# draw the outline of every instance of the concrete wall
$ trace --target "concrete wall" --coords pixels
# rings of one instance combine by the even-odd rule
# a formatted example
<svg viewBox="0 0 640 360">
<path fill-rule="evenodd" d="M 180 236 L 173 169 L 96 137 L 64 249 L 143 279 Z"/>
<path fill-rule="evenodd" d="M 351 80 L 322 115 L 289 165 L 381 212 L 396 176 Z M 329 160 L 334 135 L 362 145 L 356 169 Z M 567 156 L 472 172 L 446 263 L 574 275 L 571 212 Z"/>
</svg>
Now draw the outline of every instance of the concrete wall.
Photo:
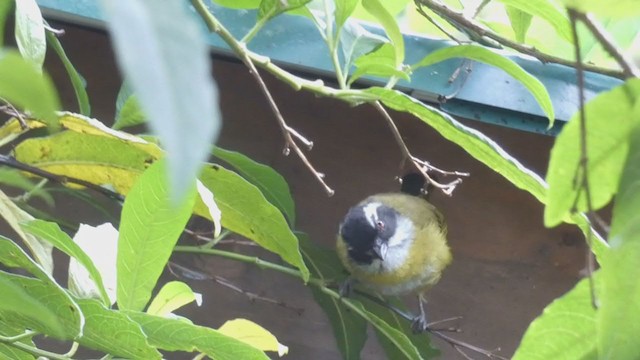
<svg viewBox="0 0 640 360">
<path fill-rule="evenodd" d="M 577 229 L 567 226 L 549 230 L 542 226 L 542 206 L 531 196 L 518 189 L 418 120 L 402 114 L 392 114 L 413 153 L 439 167 L 471 172 L 472 176 L 457 189 L 451 198 L 438 193 L 431 199 L 446 215 L 454 261 L 439 283 L 428 295 L 428 312 L 431 320 L 463 316 L 457 324 L 464 332 L 452 335 L 486 349 L 501 348 L 505 357 L 512 354 L 527 326 L 551 300 L 568 290 L 578 281 L 585 254 L 582 238 Z M 281 153 L 283 141 L 275 120 L 265 100 L 245 68 L 237 63 L 216 60 L 213 69 L 221 94 L 224 127 L 218 144 L 225 148 L 239 151 L 280 171 L 290 184 L 297 206 L 297 228 L 308 233 L 313 241 L 332 247 L 339 221 L 350 206 L 370 194 L 398 189 L 393 177 L 399 174 L 400 153 L 380 115 L 370 106 L 351 107 L 341 102 L 295 91 L 264 74 L 266 81 L 289 124 L 313 140 L 315 146 L 309 157 L 337 193 L 330 199 L 295 156 L 284 157 Z M 289 359 L 339 359 L 327 318 L 313 301 L 306 287 L 294 279 L 248 265 L 218 258 L 178 256 L 176 261 L 201 267 L 211 274 L 222 276 L 245 290 L 285 302 L 288 306 L 305 309 L 302 313 L 261 301 L 252 302 L 245 296 L 213 283 L 193 283 L 193 289 L 204 294 L 204 308 L 189 307 L 184 311 L 198 324 L 218 326 L 228 319 L 244 317 L 263 325 L 291 348 Z M 120 82 L 107 36 L 101 33 L 61 25 L 68 33 L 61 39 L 69 56 L 88 82 L 94 117 L 109 123 L 113 117 L 115 98 Z M 495 140 L 529 167 L 541 174 L 545 172 L 552 138 L 466 121 Z M 75 101 L 60 63 L 49 53 L 48 66 L 69 109 L 76 109 Z M 383 359 L 384 355 L 374 341 L 368 341 L 362 359 Z M 436 340 L 444 359 L 461 359 L 453 349 Z M 255 248 L 236 246 L 236 250 L 276 259 Z"/>
</svg>

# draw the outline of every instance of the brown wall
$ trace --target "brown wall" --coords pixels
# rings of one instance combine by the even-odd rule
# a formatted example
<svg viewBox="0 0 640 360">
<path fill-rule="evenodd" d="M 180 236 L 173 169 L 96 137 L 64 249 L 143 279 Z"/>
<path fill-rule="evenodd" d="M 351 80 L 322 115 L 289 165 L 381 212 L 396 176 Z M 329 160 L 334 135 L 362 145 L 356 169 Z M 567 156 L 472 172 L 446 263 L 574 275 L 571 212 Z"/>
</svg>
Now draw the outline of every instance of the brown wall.
<svg viewBox="0 0 640 360">
<path fill-rule="evenodd" d="M 457 146 L 444 140 L 432 129 L 410 116 L 392 114 L 413 153 L 439 167 L 471 172 L 472 176 L 456 190 L 452 198 L 437 193 L 431 200 L 441 208 L 447 219 L 454 261 L 439 284 L 428 295 L 430 320 L 436 320 L 456 316 L 465 317 L 457 323 L 464 332 L 453 336 L 488 349 L 501 348 L 504 355 L 511 355 L 530 321 L 538 315 L 546 304 L 572 287 L 578 279 L 584 256 L 583 242 L 578 230 L 569 226 L 547 231 L 542 224 L 542 206 L 531 196 L 516 188 L 494 172 L 469 156 Z M 267 83 L 289 124 L 313 140 L 316 145 L 309 156 L 314 165 L 326 175 L 326 180 L 337 192 L 330 199 L 295 156 L 282 157 L 283 140 L 266 102 L 244 67 L 235 63 L 216 61 L 213 69 L 220 90 L 224 126 L 218 144 L 228 149 L 240 151 L 275 168 L 283 174 L 291 186 L 296 201 L 298 229 L 307 232 L 313 241 L 332 247 L 339 220 L 351 205 L 370 194 L 397 189 L 394 178 L 399 172 L 400 153 L 380 116 L 369 106 L 352 107 L 335 100 L 319 98 L 307 93 L 299 93 L 265 75 Z M 245 296 L 213 283 L 193 283 L 193 289 L 204 294 L 204 308 L 189 307 L 185 311 L 196 323 L 216 327 L 228 319 L 244 317 L 263 325 L 291 348 L 289 359 L 339 359 L 333 336 L 326 317 L 310 297 L 308 289 L 297 281 L 280 274 L 218 258 L 197 258 L 180 256 L 177 261 L 201 265 L 210 273 L 222 276 L 246 290 L 286 302 L 290 306 L 304 309 L 303 314 L 264 302 L 252 302 Z M 69 56 L 88 81 L 94 116 L 108 124 L 113 117 L 115 98 L 120 82 L 107 38 L 104 34 L 65 26 L 67 33 L 62 40 Z M 472 122 L 465 122 L 485 133 L 538 173 L 544 173 L 553 138 Z M 60 64 L 50 54 L 48 65 L 68 107 L 75 109 L 74 98 Z M 371 340 L 363 352 L 363 359 L 384 359 L 380 349 Z M 445 359 L 461 359 L 460 355 L 443 343 L 436 342 Z M 238 247 L 237 250 L 274 258 L 254 248 Z"/>
</svg>

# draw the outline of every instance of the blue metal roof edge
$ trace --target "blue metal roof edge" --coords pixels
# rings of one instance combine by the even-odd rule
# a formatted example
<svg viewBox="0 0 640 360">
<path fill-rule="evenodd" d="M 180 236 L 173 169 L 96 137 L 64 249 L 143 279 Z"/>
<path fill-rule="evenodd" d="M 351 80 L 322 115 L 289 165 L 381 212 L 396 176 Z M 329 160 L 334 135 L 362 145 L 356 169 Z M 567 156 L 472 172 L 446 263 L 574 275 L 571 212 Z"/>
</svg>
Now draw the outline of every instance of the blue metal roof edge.
<svg viewBox="0 0 640 360">
<path fill-rule="evenodd" d="M 556 123 L 552 129 L 548 129 L 548 121 L 533 97 L 524 86 L 499 69 L 479 63 L 473 63 L 471 72 L 457 77 L 455 81 L 450 82 L 451 76 L 462 63 L 462 59 L 453 59 L 414 71 L 411 82 L 399 81 L 397 88 L 425 101 L 439 104 L 442 110 L 456 116 L 543 134 L 555 135 L 577 109 L 578 99 L 574 68 L 554 64 L 544 64 L 535 59 L 516 55 L 508 55 L 511 59 L 540 80 L 548 90 L 556 113 Z M 269 22 L 249 45 L 252 50 L 269 57 L 275 62 L 286 68 L 333 78 L 333 67 L 325 44 L 312 22 L 301 16 L 283 14 Z M 97 0 L 37 0 L 45 16 L 85 26 L 102 27 L 103 21 Z M 252 10 L 233 10 L 211 4 L 212 10 L 220 21 L 235 35 L 240 37 L 247 33 L 255 22 L 256 12 Z M 434 50 L 453 45 L 448 41 L 405 34 L 406 63 L 414 63 Z M 603 75 L 586 72 L 585 77 L 585 92 L 587 99 L 621 84 L 621 80 Z M 229 48 L 217 35 L 211 34 L 210 43 L 214 52 L 230 54 Z M 442 104 L 437 100 L 450 95 L 455 95 Z M 376 79 L 366 79 L 367 83 L 376 84 Z"/>
</svg>

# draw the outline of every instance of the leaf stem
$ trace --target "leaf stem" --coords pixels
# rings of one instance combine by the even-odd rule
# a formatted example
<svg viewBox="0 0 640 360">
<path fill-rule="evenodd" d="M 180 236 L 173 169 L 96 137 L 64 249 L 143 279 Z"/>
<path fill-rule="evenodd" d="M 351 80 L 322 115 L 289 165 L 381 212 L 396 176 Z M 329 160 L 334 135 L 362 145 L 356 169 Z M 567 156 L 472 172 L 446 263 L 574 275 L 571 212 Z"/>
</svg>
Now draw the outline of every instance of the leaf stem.
<svg viewBox="0 0 640 360">
<path fill-rule="evenodd" d="M 503 46 L 510 48 L 519 52 L 536 58 L 543 63 L 555 63 L 576 68 L 577 64 L 575 62 L 542 52 L 533 47 L 513 41 L 494 32 L 480 24 L 474 20 L 468 18 L 463 14 L 446 6 L 446 5 L 437 0 L 414 0 L 418 7 L 425 6 L 441 17 L 455 26 L 460 26 L 472 34 L 478 35 L 480 38 L 485 37 L 493 40 Z M 619 70 L 601 67 L 589 64 L 582 64 L 583 69 L 589 71 L 606 75 L 622 79 L 628 77 L 624 72 Z"/>
<path fill-rule="evenodd" d="M 72 354 L 61 354 L 55 353 L 40 349 L 34 346 L 31 346 L 18 341 L 27 337 L 36 335 L 36 333 L 30 332 L 25 332 L 24 334 L 16 335 L 18 336 L 7 337 L 0 335 L 0 343 L 3 343 L 34 355 L 39 357 L 43 357 L 55 360 L 72 360 Z"/>
</svg>

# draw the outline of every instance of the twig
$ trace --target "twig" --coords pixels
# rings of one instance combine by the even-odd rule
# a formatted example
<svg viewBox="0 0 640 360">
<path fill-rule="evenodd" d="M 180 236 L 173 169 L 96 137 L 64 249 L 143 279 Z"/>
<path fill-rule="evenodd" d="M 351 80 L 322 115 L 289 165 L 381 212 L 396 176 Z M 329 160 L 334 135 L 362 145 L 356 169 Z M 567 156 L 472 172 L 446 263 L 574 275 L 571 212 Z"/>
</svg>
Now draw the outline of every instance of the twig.
<svg viewBox="0 0 640 360">
<path fill-rule="evenodd" d="M 0 98 L 6 105 L 0 107 L 0 111 L 2 111 L 8 115 L 16 118 L 18 121 L 20 125 L 22 130 L 26 130 L 29 128 L 24 114 L 15 108 L 10 102 L 3 98 Z"/>
<path fill-rule="evenodd" d="M 577 64 L 576 71 L 579 101 L 580 146 L 580 157 L 578 170 L 581 176 L 580 183 L 580 188 L 584 190 L 587 207 L 587 219 L 593 212 L 593 210 L 588 173 L 587 136 L 584 91 L 584 70 L 582 66 L 582 58 L 580 48 L 580 42 L 577 29 L 578 12 L 569 8 L 569 18 L 570 18 L 574 43 L 575 56 Z M 586 236 L 588 245 L 587 254 L 587 262 L 588 276 L 590 287 L 590 291 L 592 306 L 597 309 L 598 307 L 593 277 L 593 273 L 595 268 L 595 261 L 593 253 L 591 250 L 592 242 L 592 232 L 588 231 Z M 581 196 L 579 191 L 577 197 Z"/>
<path fill-rule="evenodd" d="M 298 270 L 285 266 L 273 263 L 259 258 L 231 252 L 215 249 L 207 249 L 191 246 L 175 246 L 174 251 L 178 252 L 204 254 L 213 255 L 248 263 L 252 263 L 263 269 L 267 269 L 277 271 L 301 279 L 302 275 Z M 317 288 L 323 293 L 332 298 L 339 301 L 353 312 L 366 319 L 367 316 L 357 304 L 339 294 L 339 292 L 332 288 L 322 279 L 312 277 L 308 279 L 308 284 Z M 441 331 L 428 331 L 454 347 L 458 347 L 479 353 L 491 359 L 507 359 L 492 352 L 444 335 Z M 394 307 L 387 307 L 392 311 L 396 312 L 400 316 L 408 321 L 412 321 L 413 317 Z M 374 299 L 372 296 L 368 298 Z"/>
<path fill-rule="evenodd" d="M 22 334 L 17 336 L 11 337 L 7 337 L 0 335 L 0 343 L 8 345 L 16 348 L 31 354 L 35 356 L 42 357 L 55 360 L 73 360 L 69 354 L 61 354 L 55 353 L 40 349 L 34 346 L 19 342 L 19 339 L 23 338 Z M 36 335 L 33 333 L 29 333 L 29 336 Z"/>
<path fill-rule="evenodd" d="M 234 284 L 226 278 L 216 275 L 210 275 L 203 272 L 192 269 L 174 262 L 169 262 L 167 267 L 172 274 L 178 278 L 200 281 L 214 281 L 219 284 L 248 297 L 251 302 L 258 300 L 274 304 L 295 312 L 300 316 L 304 311 L 304 309 L 291 306 L 282 301 L 263 296 L 243 289 L 239 286 Z"/>
<path fill-rule="evenodd" d="M 217 19 L 210 14 L 208 9 L 204 4 L 202 0 L 190 0 L 192 4 L 203 17 L 210 31 L 214 32 L 223 38 L 241 60 L 249 69 L 250 73 L 258 84 L 268 102 L 271 109 L 277 120 L 285 141 L 283 152 L 287 156 L 292 149 L 323 187 L 328 196 L 334 195 L 334 190 L 328 186 L 324 180 L 324 174 L 317 171 L 294 140 L 294 136 L 309 148 L 314 144 L 305 138 L 297 132 L 292 133 L 291 129 L 287 124 L 283 117 L 268 88 L 259 73 L 247 51 L 245 44 L 237 41 Z"/>
<path fill-rule="evenodd" d="M 90 189 L 115 200 L 124 201 L 124 196 L 116 192 L 92 183 L 88 181 L 67 176 L 55 174 L 33 166 L 19 162 L 13 157 L 5 155 L 0 155 L 0 163 L 10 167 L 24 171 L 47 179 L 63 185 L 70 183 L 80 185 Z"/>
<path fill-rule="evenodd" d="M 593 19 L 591 15 L 583 13 L 573 10 L 574 15 L 574 19 L 579 20 L 587 26 L 587 27 L 604 48 L 617 62 L 624 72 L 625 78 L 636 77 L 640 77 L 640 72 L 631 59 L 618 49 L 613 40 L 605 29 L 600 24 L 597 20 Z"/>
<path fill-rule="evenodd" d="M 63 29 L 56 29 L 52 27 L 45 21 L 44 22 L 44 29 L 52 33 L 57 37 L 63 36 L 65 34 L 65 30 Z"/>
<path fill-rule="evenodd" d="M 483 0 L 477 7 L 474 11 L 472 18 L 475 19 L 485 7 L 489 4 L 491 0 Z"/>
<path fill-rule="evenodd" d="M 542 52 L 533 47 L 513 41 L 494 32 L 475 21 L 464 16 L 465 15 L 448 7 L 437 0 L 414 0 L 418 7 L 424 5 L 440 16 L 454 25 L 458 25 L 463 27 L 471 33 L 475 33 L 480 37 L 487 37 L 506 47 L 513 49 L 519 52 L 533 57 L 544 63 L 555 63 L 576 68 L 577 64 L 575 62 Z M 601 67 L 590 64 L 582 64 L 584 70 L 602 74 L 622 79 L 626 77 L 623 71 Z"/>
<path fill-rule="evenodd" d="M 379 101 L 377 101 L 372 103 L 375 108 L 382 114 L 390 129 L 403 155 L 403 164 L 406 159 L 410 159 L 412 164 L 425 178 L 430 184 L 439 189 L 446 195 L 451 195 L 457 185 L 461 183 L 462 179 L 461 177 L 470 175 L 470 173 L 445 171 L 433 166 L 429 163 L 418 158 L 412 155 L 393 120 L 389 114 Z M 432 178 L 429 174 L 428 171 L 435 171 L 445 175 L 454 175 L 459 177 L 448 183 L 441 183 Z"/>
<path fill-rule="evenodd" d="M 455 42 L 462 45 L 462 41 L 458 39 L 452 34 L 443 27 L 437 22 L 419 6 L 416 6 L 416 11 L 422 15 L 424 17 L 440 31 L 445 34 L 448 38 Z"/>
<path fill-rule="evenodd" d="M 228 280 L 220 276 L 214 275 L 213 280 L 217 283 L 239 293 L 244 295 L 248 297 L 251 302 L 257 300 L 273 304 L 295 312 L 300 316 L 304 313 L 304 309 L 291 306 L 282 301 L 263 296 L 258 294 L 247 291 L 234 284 Z"/>
</svg>

